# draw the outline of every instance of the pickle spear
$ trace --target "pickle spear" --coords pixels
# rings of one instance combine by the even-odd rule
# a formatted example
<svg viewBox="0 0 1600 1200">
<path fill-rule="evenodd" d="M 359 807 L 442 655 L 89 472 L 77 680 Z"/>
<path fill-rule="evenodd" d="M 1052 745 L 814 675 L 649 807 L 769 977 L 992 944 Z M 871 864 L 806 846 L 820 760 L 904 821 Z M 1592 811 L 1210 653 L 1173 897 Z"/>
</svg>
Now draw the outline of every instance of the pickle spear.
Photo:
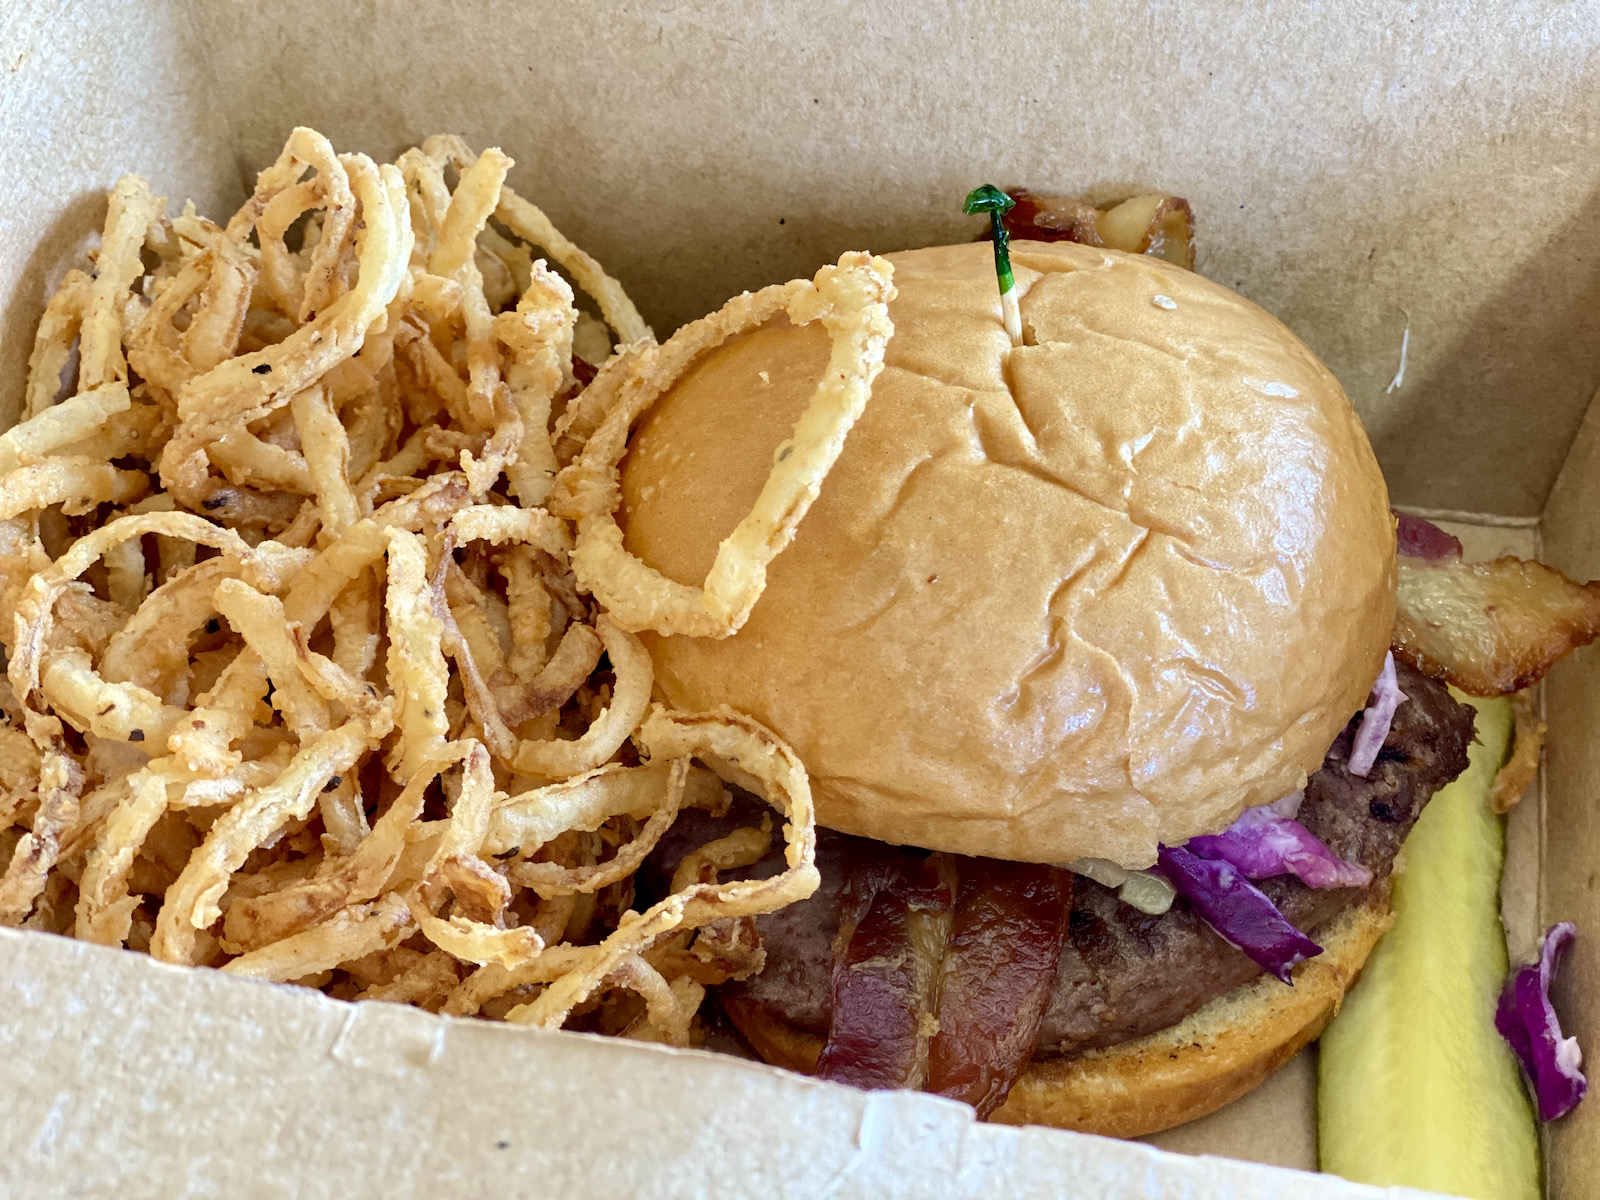
<svg viewBox="0 0 1600 1200">
<path fill-rule="evenodd" d="M 1452 690 L 1457 699 L 1475 707 L 1477 741 L 1470 749 L 1469 769 L 1428 803 L 1404 846 L 1405 871 L 1396 876 L 1393 894 L 1395 924 L 1372 953 L 1361 978 L 1322 1037 L 1319 1072 L 1319 1153 L 1322 1171 L 1375 1185 L 1400 1185 L 1484 1200 L 1537 1200 L 1541 1193 L 1540 1143 L 1534 1115 L 1513 1054 L 1494 1027 L 1495 1006 L 1509 967 L 1500 915 L 1499 888 L 1504 858 L 1504 827 L 1489 798 L 1496 772 L 1506 758 L 1513 716 L 1509 700 L 1469 698 Z"/>
</svg>

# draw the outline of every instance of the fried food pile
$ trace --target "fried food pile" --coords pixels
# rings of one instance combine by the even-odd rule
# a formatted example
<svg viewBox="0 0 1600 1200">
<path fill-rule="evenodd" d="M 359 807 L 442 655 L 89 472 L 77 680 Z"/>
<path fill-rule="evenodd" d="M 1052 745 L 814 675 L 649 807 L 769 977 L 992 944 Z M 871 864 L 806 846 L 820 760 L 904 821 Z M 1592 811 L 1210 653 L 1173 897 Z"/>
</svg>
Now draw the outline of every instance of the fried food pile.
<svg viewBox="0 0 1600 1200">
<path fill-rule="evenodd" d="M 816 277 L 745 297 L 659 346 L 619 284 L 505 184 L 510 159 L 439 136 L 383 166 L 299 128 L 226 226 L 186 210 L 173 220 L 141 178 L 117 182 L 92 271 L 71 270 L 48 302 L 33 351 L 22 419 L 0 438 L 0 625 L 10 685 L 0 687 L 0 922 L 147 952 L 162 961 L 544 1027 L 566 1024 L 685 1044 L 706 985 L 747 976 L 762 966 L 753 919 L 814 891 L 815 826 L 804 768 L 781 740 L 736 712 L 682 713 L 651 704 L 652 664 L 633 631 L 661 626 L 718 637 L 738 628 L 832 463 L 882 361 L 891 289 L 883 263 L 853 254 Z M 785 307 L 796 321 L 821 319 L 835 339 L 834 367 L 757 509 L 735 534 L 702 593 L 658 577 L 626 552 L 612 514 L 628 428 L 701 349 Z M 683 808 L 724 811 L 730 794 L 712 768 L 757 790 L 785 817 L 786 869 L 769 880 L 719 882 L 719 872 L 757 862 L 772 846 L 771 820 L 710 841 L 681 862 L 668 896 L 636 912 L 632 874 Z M 577 308 L 573 282 L 592 299 L 606 325 Z"/>
</svg>

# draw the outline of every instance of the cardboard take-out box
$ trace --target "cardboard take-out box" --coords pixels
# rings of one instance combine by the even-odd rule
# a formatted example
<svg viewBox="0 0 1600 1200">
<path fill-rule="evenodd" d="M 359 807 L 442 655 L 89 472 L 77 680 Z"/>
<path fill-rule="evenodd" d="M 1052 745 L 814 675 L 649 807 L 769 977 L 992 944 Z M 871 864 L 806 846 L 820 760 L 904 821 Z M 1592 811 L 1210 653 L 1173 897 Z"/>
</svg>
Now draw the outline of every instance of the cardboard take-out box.
<svg viewBox="0 0 1600 1200">
<path fill-rule="evenodd" d="M 1026 2 L 963 5 L 831 0 L 796 7 L 710 0 L 538 4 L 160 0 L 8 0 L 0 15 L 0 425 L 15 419 L 32 334 L 48 289 L 93 241 L 109 183 L 126 170 L 215 216 L 230 213 L 295 123 L 384 158 L 438 130 L 506 149 L 517 161 L 511 181 L 623 281 L 661 336 L 741 289 L 809 273 L 847 248 L 883 251 L 972 237 L 959 198 L 984 180 L 1105 199 L 1152 187 L 1187 196 L 1199 216 L 1199 269 L 1284 318 L 1336 371 L 1364 419 L 1398 505 L 1464 525 L 1472 553 L 1535 553 L 1581 579 L 1600 574 L 1600 191 L 1600 4 L 1511 0 L 1468 6 Z M 926 1096 L 858 1094 L 731 1058 L 437 1017 L 387 1005 L 348 1006 L 300 988 L 253 984 L 43 935 L 0 932 L 0 1193 L 10 1197 L 811 1196 L 1357 1197 L 1380 1192 L 1289 1169 L 1315 1170 L 1314 1051 L 1232 1108 L 1143 1144 L 975 1124 L 965 1108 Z M 1600 656 L 1588 650 L 1558 667 L 1543 691 L 1550 731 L 1542 781 L 1511 817 L 1504 913 L 1514 958 L 1549 921 L 1575 920 L 1583 933 L 1557 990 L 1562 1014 L 1587 1047 L 1600 1044 Z M 1593 1102 L 1545 1133 L 1551 1196 L 1600 1197 L 1600 1108 Z"/>
</svg>

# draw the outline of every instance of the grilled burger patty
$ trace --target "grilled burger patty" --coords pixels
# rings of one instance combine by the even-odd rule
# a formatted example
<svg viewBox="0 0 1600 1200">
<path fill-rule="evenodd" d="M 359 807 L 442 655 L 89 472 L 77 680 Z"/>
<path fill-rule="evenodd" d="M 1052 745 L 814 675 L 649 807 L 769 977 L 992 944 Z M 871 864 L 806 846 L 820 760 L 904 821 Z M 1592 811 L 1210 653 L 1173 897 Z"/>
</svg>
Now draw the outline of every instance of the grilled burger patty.
<svg viewBox="0 0 1600 1200">
<path fill-rule="evenodd" d="M 1215 998 L 1255 978 L 1261 968 L 1222 939 L 1179 898 L 1167 913 L 1153 917 L 1122 903 L 1111 890 L 1079 876 L 1055 985 L 1040 1031 L 1037 1056 L 1067 1056 L 1128 1041 L 1177 1023 Z M 1349 774 L 1346 764 L 1356 722 L 1354 718 L 1329 749 L 1321 769 L 1309 779 L 1298 819 L 1339 857 L 1368 867 L 1381 887 L 1408 832 L 1431 794 L 1465 769 L 1472 734 L 1472 711 L 1454 701 L 1443 686 L 1401 664 L 1398 681 L 1408 700 L 1399 707 L 1376 765 L 1366 779 Z M 820 830 L 817 858 L 822 884 L 810 899 L 758 919 L 767 962 L 759 976 L 721 988 L 803 1032 L 826 1038 L 830 1027 L 832 946 L 838 926 L 845 862 L 857 853 L 916 853 Z M 759 802 L 743 797 L 721 820 L 686 812 L 658 848 L 638 881 L 646 891 L 668 878 L 680 857 L 703 842 L 759 819 Z M 1366 895 L 1367 889 L 1310 889 L 1290 875 L 1258 883 L 1291 922 L 1308 933 Z M 783 869 L 780 851 L 742 874 L 762 878 Z"/>
<path fill-rule="evenodd" d="M 1120 902 L 1113 892 L 1081 876 L 1076 882 L 1069 931 L 1052 997 L 1041 1027 L 1038 1053 L 1064 1055 L 1119 1044 L 1173 1025 L 1221 995 L 1257 977 L 1262 969 L 1227 943 L 1180 898 L 1161 916 L 1150 916 Z M 1340 857 L 1373 870 L 1376 886 L 1383 886 L 1407 833 L 1432 794 L 1466 768 L 1473 731 L 1471 710 L 1452 699 L 1444 686 L 1400 665 L 1399 683 L 1408 700 L 1399 707 L 1377 764 L 1366 778 L 1351 775 L 1346 767 L 1355 721 L 1334 741 L 1320 770 L 1310 778 L 1297 819 Z M 1368 889 L 1313 889 L 1288 874 L 1257 883 L 1292 923 L 1307 933 L 1366 896 Z"/>
</svg>

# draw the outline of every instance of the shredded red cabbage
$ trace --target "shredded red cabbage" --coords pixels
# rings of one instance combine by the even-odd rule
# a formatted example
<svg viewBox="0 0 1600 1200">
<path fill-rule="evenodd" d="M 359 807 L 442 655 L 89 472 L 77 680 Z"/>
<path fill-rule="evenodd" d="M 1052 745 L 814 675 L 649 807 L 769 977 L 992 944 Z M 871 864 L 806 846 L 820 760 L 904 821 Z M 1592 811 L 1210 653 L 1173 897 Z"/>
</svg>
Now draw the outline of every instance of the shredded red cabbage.
<svg viewBox="0 0 1600 1200">
<path fill-rule="evenodd" d="M 1495 1018 L 1496 1027 L 1510 1045 L 1532 1083 L 1541 1120 L 1552 1121 L 1568 1113 L 1584 1095 L 1588 1084 L 1581 1070 L 1582 1055 L 1575 1037 L 1564 1037 L 1549 996 L 1550 981 L 1561 957 L 1576 937 L 1576 927 L 1570 923 L 1558 923 L 1545 932 L 1538 962 L 1514 970 L 1500 997 Z"/>
<path fill-rule="evenodd" d="M 1388 735 L 1395 711 L 1407 698 L 1398 685 L 1393 656 L 1392 652 L 1386 654 L 1384 666 L 1373 688 L 1371 702 L 1364 711 L 1354 737 L 1347 767 L 1351 773 L 1364 778 L 1370 771 Z"/>
<path fill-rule="evenodd" d="M 1396 511 L 1397 525 L 1397 552 L 1401 556 L 1430 561 L 1444 561 L 1462 558 L 1463 548 L 1458 539 L 1426 520 Z"/>
<path fill-rule="evenodd" d="M 1227 861 L 1203 858 L 1182 847 L 1158 846 L 1158 867 L 1190 905 L 1217 933 L 1282 982 L 1292 984 L 1291 969 L 1296 963 L 1322 953 L 1321 948 L 1288 921 L 1267 896 L 1246 879 L 1243 873 Z"/>
<path fill-rule="evenodd" d="M 1297 821 L 1277 811 L 1279 804 L 1248 809 L 1222 834 L 1193 837 L 1184 846 L 1199 857 L 1229 862 L 1252 880 L 1293 873 L 1311 888 L 1365 887 L 1372 882 L 1372 872 L 1364 867 L 1338 858 L 1324 843 Z"/>
</svg>

